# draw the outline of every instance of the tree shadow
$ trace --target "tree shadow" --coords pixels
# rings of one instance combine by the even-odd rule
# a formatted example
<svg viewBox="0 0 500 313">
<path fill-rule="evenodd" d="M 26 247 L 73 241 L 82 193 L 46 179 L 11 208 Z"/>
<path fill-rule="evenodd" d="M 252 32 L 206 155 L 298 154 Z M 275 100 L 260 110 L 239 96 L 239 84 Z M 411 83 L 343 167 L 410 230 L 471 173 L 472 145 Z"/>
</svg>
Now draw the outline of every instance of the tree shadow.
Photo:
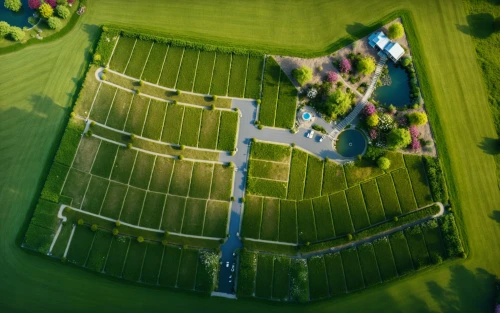
<svg viewBox="0 0 500 313">
<path fill-rule="evenodd" d="M 464 33 L 473 37 L 479 38 L 483 38 L 483 39 L 488 37 L 493 33 L 494 29 L 494 18 L 492 14 L 488 13 L 479 13 L 477 14 L 471 14 L 467 16 L 467 25 L 462 25 L 456 24 L 456 28 L 460 31 Z"/>
<path fill-rule="evenodd" d="M 498 223 L 500 223 L 500 210 L 494 210 L 490 216 L 489 217 Z"/>
<path fill-rule="evenodd" d="M 355 23 L 347 25 L 346 28 L 346 32 L 355 40 L 357 40 L 363 38 L 366 34 L 370 32 L 371 28 L 361 23 L 357 22 L 355 22 Z"/>
<path fill-rule="evenodd" d="M 476 268 L 474 272 L 466 268 L 462 265 L 457 265 L 450 268 L 451 276 L 448 286 L 441 286 L 435 281 L 431 281 L 427 283 L 428 288 L 431 295 L 440 307 L 440 311 L 445 312 L 468 312 L 487 311 L 491 310 L 491 305 L 494 295 L 494 290 L 493 286 L 496 276 L 481 268 Z M 485 300 L 485 296 L 489 298 Z"/>
<path fill-rule="evenodd" d="M 483 141 L 482 142 L 478 144 L 478 147 L 482 149 L 485 153 L 492 155 L 496 155 L 500 153 L 500 141 L 499 139 L 483 137 Z"/>
</svg>

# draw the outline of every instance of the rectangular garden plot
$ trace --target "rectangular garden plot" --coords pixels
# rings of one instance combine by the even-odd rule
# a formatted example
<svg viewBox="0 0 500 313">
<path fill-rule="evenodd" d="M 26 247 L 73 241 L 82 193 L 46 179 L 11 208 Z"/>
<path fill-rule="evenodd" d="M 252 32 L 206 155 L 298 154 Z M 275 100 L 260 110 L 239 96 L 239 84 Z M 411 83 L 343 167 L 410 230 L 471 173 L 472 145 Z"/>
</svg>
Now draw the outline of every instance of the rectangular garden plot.
<svg viewBox="0 0 500 313">
<path fill-rule="evenodd" d="M 142 189 L 148 189 L 150 179 L 152 172 L 151 172 L 154 166 L 156 156 L 151 154 L 144 153 L 138 152 L 130 179 L 130 185 L 132 185 Z"/>
<path fill-rule="evenodd" d="M 279 200 L 280 199 L 264 198 L 263 209 L 262 222 L 260 235 L 260 239 L 268 240 L 277 241 L 279 236 L 280 205 Z"/>
<path fill-rule="evenodd" d="M 281 200 L 280 205 L 280 212 L 279 235 L 279 241 L 287 242 L 292 243 L 297 243 L 297 216 L 296 203 L 295 201 Z"/>
<path fill-rule="evenodd" d="M 343 166 L 336 163 L 328 160 L 324 162 L 323 179 L 322 190 L 321 195 L 328 195 L 347 188 Z"/>
<path fill-rule="evenodd" d="M 179 144 L 195 147 L 199 146 L 198 145 L 198 140 L 202 113 L 201 109 L 190 107 L 186 107 L 184 113 L 182 130 Z"/>
<path fill-rule="evenodd" d="M 248 55 L 239 55 L 233 54 L 229 80 L 228 95 L 232 97 L 237 97 L 242 98 L 244 97 L 244 93 L 246 78 L 247 65 L 248 59 Z"/>
<path fill-rule="evenodd" d="M 167 114 L 165 118 L 163 132 L 161 138 L 162 141 L 177 144 L 179 143 L 183 120 L 184 110 L 185 106 L 179 105 L 173 105 L 168 105 Z"/>
<path fill-rule="evenodd" d="M 249 159 L 249 176 L 283 181 L 287 182 L 289 174 L 289 164 L 284 163 L 280 163 L 270 162 L 252 159 Z"/>
<path fill-rule="evenodd" d="M 89 253 L 88 260 L 85 266 L 89 269 L 97 272 L 101 272 L 104 268 L 113 235 L 109 231 L 96 230 L 94 241 L 90 252 Z"/>
<path fill-rule="evenodd" d="M 108 257 L 106 261 L 105 269 L 105 273 L 109 274 L 109 275 L 117 277 L 121 277 L 122 272 L 129 247 L 130 241 L 130 237 L 122 236 L 114 236 L 110 247 Z"/>
<path fill-rule="evenodd" d="M 323 160 L 313 156 L 309 155 L 308 158 L 307 167 L 306 180 L 304 194 L 304 199 L 306 199 L 320 196 L 321 194 L 322 183 L 323 171 Z"/>
<path fill-rule="evenodd" d="M 161 272 L 159 278 L 159 284 L 163 286 L 174 287 L 176 286 L 177 279 L 179 266 L 182 252 L 182 248 L 175 246 L 167 246 L 166 245 L 161 268 Z"/>
<path fill-rule="evenodd" d="M 200 251 L 197 269 L 195 290 L 207 293 L 211 293 L 214 289 L 215 277 L 218 269 L 215 270 L 216 273 L 213 273 L 213 268 L 204 264 L 204 253 L 211 254 L 210 252 L 204 251 Z"/>
<path fill-rule="evenodd" d="M 212 179 L 214 165 L 206 163 L 196 162 L 193 168 L 192 178 L 189 195 L 190 197 L 199 198 L 209 198 L 209 195 L 211 187 L 210 183 Z"/>
<path fill-rule="evenodd" d="M 71 205 L 78 208 L 81 206 L 91 175 L 74 169 L 70 169 L 63 189 L 61 194 L 68 197 L 72 198 Z"/>
<path fill-rule="evenodd" d="M 232 186 L 233 178 L 234 168 L 221 165 L 222 164 L 214 164 L 212 183 L 210 198 L 216 200 L 221 200 L 228 201 L 230 198 L 232 190 Z"/>
<path fill-rule="evenodd" d="M 299 242 L 304 244 L 308 242 L 313 242 L 317 240 L 316 228 L 315 223 L 313 210 L 311 200 L 304 200 L 297 203 L 297 216 L 298 224 Z"/>
<path fill-rule="evenodd" d="M 118 89 L 107 84 L 102 84 L 92 106 L 91 111 L 89 114 L 89 118 L 100 123 L 105 124 L 111 106 L 114 100 L 115 95 Z"/>
<path fill-rule="evenodd" d="M 226 234 L 227 225 L 228 221 L 229 207 L 229 202 L 213 201 L 208 200 L 207 204 L 206 213 L 203 229 L 203 236 L 223 238 Z"/>
<path fill-rule="evenodd" d="M 307 259 L 308 266 L 308 270 L 310 287 L 310 294 L 311 300 L 315 300 L 325 298 L 329 296 L 329 290 L 326 272 L 325 262 L 322 256 L 318 256 Z"/>
<path fill-rule="evenodd" d="M 395 263 L 390 243 L 387 237 L 386 237 L 376 240 L 372 243 L 373 245 L 382 280 L 385 281 L 390 280 L 398 276 L 398 274 Z"/>
<path fill-rule="evenodd" d="M 412 187 L 417 204 L 419 208 L 427 205 L 432 203 L 432 198 L 427 181 L 426 175 L 421 156 L 405 154 L 404 158 L 408 171 Z"/>
<path fill-rule="evenodd" d="M 181 257 L 181 261 L 182 266 L 179 266 L 179 270 L 177 282 L 177 287 L 184 289 L 190 290 L 194 289 L 195 282 L 196 276 L 196 270 L 198 262 L 198 250 L 190 249 L 183 249 Z"/>
<path fill-rule="evenodd" d="M 438 261 L 438 257 L 444 258 L 445 252 L 442 241 L 439 226 L 436 220 L 432 220 L 425 223 L 421 226 L 422 230 L 428 250 L 432 263 Z"/>
<path fill-rule="evenodd" d="M 374 224 L 384 221 L 386 218 L 379 192 L 377 184 L 375 180 L 371 180 L 367 182 L 362 184 L 361 183 L 361 187 L 368 215 L 371 223 Z"/>
<path fill-rule="evenodd" d="M 130 177 L 138 154 L 137 150 L 128 149 L 125 147 L 119 146 L 118 150 L 111 174 L 111 179 L 125 184 L 129 184 Z M 144 153 L 138 153 L 141 155 Z"/>
<path fill-rule="evenodd" d="M 186 198 L 168 195 L 166 200 L 162 222 L 161 228 L 170 232 L 175 232 L 179 233 L 181 231 L 182 221 L 184 216 L 184 212 L 185 208 Z"/>
<path fill-rule="evenodd" d="M 331 295 L 336 295 L 346 293 L 346 284 L 343 267 L 341 254 L 338 251 L 337 253 L 325 254 L 324 257 L 325 262 L 330 292 Z"/>
<path fill-rule="evenodd" d="M 287 186 L 287 182 L 278 181 L 263 179 L 248 177 L 247 184 L 247 191 L 249 194 L 265 196 L 277 198 L 282 198 L 280 199 L 286 198 Z"/>
<path fill-rule="evenodd" d="M 412 260 L 407 241 L 402 231 L 399 231 L 389 236 L 389 238 L 397 270 L 399 275 L 403 275 L 413 270 Z"/>
<path fill-rule="evenodd" d="M 160 140 L 162 133 L 166 111 L 167 103 L 153 100 L 150 103 L 147 116 L 142 134 L 142 136 L 156 140 Z"/>
<path fill-rule="evenodd" d="M 164 247 L 158 243 L 148 243 L 148 248 L 144 260 L 141 277 L 141 282 L 156 285 L 158 282 L 160 269 Z"/>
<path fill-rule="evenodd" d="M 272 297 L 275 299 L 284 300 L 288 299 L 289 293 L 289 283 L 290 259 L 286 257 L 275 257 L 274 262 L 274 267 L 273 286 Z"/>
<path fill-rule="evenodd" d="M 147 192 L 142 211 L 139 222 L 139 226 L 156 229 L 160 228 L 161 219 L 163 212 L 164 204 L 166 199 L 166 195 L 158 193 L 152 192 Z"/>
<path fill-rule="evenodd" d="M 202 110 L 202 116 L 199 136 L 198 147 L 202 148 L 211 149 L 216 149 L 217 147 L 218 136 L 220 119 L 220 112 L 222 111 L 216 110 Z"/>
<path fill-rule="evenodd" d="M 285 145 L 268 143 L 264 142 L 254 142 L 251 146 L 251 158 L 256 159 L 272 161 L 277 162 L 289 163 L 290 157 L 292 150 L 290 146 Z"/>
<path fill-rule="evenodd" d="M 174 159 L 165 157 L 157 156 L 151 178 L 149 188 L 149 190 L 163 193 L 167 193 L 169 189 L 170 185 L 171 175 L 173 171 L 174 163 L 175 163 Z"/>
<path fill-rule="evenodd" d="M 211 83 L 213 70 L 215 62 L 215 51 L 200 51 L 198 60 L 198 64 L 196 74 L 193 91 L 197 93 L 208 94 L 210 90 L 210 85 Z"/>
<path fill-rule="evenodd" d="M 385 175 L 377 178 L 377 182 L 379 189 L 380 194 L 384 208 L 385 214 L 387 218 L 392 218 L 401 214 L 401 209 L 399 203 L 394 185 L 392 179 L 390 175 Z"/>
<path fill-rule="evenodd" d="M 377 262 L 374 249 L 371 243 L 366 243 L 357 247 L 358 254 L 364 278 L 365 284 L 367 286 L 375 285 L 381 282 L 381 279 Z"/>
<path fill-rule="evenodd" d="M 238 287 L 237 292 L 238 296 L 247 296 L 245 297 L 253 296 L 255 288 L 255 281 L 258 261 L 256 253 L 242 250 L 240 257 L 240 261 L 238 273 Z"/>
<path fill-rule="evenodd" d="M 358 230 L 370 226 L 370 223 L 366 209 L 362 193 L 359 185 L 354 187 L 353 187 L 346 190 L 346 195 L 349 206 L 351 216 L 353 224 L 356 230 Z"/>
<path fill-rule="evenodd" d="M 149 105 L 151 99 L 145 97 L 139 96 L 134 96 L 132 102 L 126 121 L 124 130 L 131 133 L 136 134 L 142 134 L 142 132 L 148 111 Z"/>
<path fill-rule="evenodd" d="M 342 261 L 346 280 L 346 284 L 348 291 L 353 291 L 358 290 L 364 288 L 364 281 L 356 248 L 350 248 L 341 251 Z"/>
<path fill-rule="evenodd" d="M 110 182 L 106 194 L 101 210 L 99 214 L 103 216 L 109 217 L 114 219 L 118 219 L 120 215 L 121 210 L 128 187 L 125 185 L 113 182 Z"/>
<path fill-rule="evenodd" d="M 125 71 L 125 69 L 133 51 L 136 40 L 135 38 L 123 37 L 122 35 L 119 39 L 110 62 L 110 67 L 115 70 L 121 73 Z"/>
<path fill-rule="evenodd" d="M 127 91 L 120 89 L 118 89 L 107 119 L 106 121 L 106 125 L 115 129 L 122 130 L 124 127 L 126 120 L 129 111 L 133 96 L 133 94 Z"/>
<path fill-rule="evenodd" d="M 264 74 L 263 83 L 262 101 L 259 108 L 259 119 L 262 125 L 269 126 L 274 126 L 275 119 L 277 106 L 278 93 L 281 70 L 280 66 L 278 64 L 271 56 L 266 59 Z"/>
<path fill-rule="evenodd" d="M 92 176 L 88 187 L 87 192 L 83 201 L 81 209 L 92 213 L 97 214 L 100 212 L 110 181 L 96 176 Z"/>
<path fill-rule="evenodd" d="M 227 95 L 228 84 L 230 71 L 231 58 L 231 54 L 223 53 L 217 53 L 216 56 L 213 74 L 212 78 L 212 82 L 210 90 L 210 94 L 217 95 L 223 95 L 223 96 Z"/>
<path fill-rule="evenodd" d="M 174 170 L 172 175 L 170 187 L 169 192 L 171 194 L 183 196 L 187 196 L 189 188 L 191 181 L 191 176 L 193 168 L 194 163 L 189 161 L 181 161 L 177 160 L 179 161 L 175 161 Z"/>
<path fill-rule="evenodd" d="M 206 205 L 207 201 L 198 199 L 187 198 L 185 209 L 184 217 L 182 227 L 182 233 L 194 235 L 200 235 L 202 234 L 204 222 Z"/>
<path fill-rule="evenodd" d="M 285 73 L 282 72 L 280 78 L 280 84 L 277 103 L 277 107 L 275 121 L 275 127 L 278 127 L 292 129 L 295 119 L 297 107 L 297 90 Z"/>
<path fill-rule="evenodd" d="M 99 150 L 94 161 L 91 172 L 92 174 L 106 178 L 109 178 L 113 165 L 114 160 L 117 153 L 118 145 L 108 142 L 102 141 L 100 145 Z"/>
<path fill-rule="evenodd" d="M 271 299 L 272 295 L 273 283 L 274 259 L 274 255 L 260 254 L 259 256 L 258 254 L 257 273 L 256 278 L 255 293 L 257 297 Z"/>
<path fill-rule="evenodd" d="M 237 112 L 221 111 L 220 127 L 219 130 L 217 148 L 218 150 L 229 151 L 234 151 L 236 143 L 236 138 L 238 131 L 238 120 L 239 118 Z"/>
<path fill-rule="evenodd" d="M 163 66 L 164 61 L 166 57 L 168 49 L 168 46 L 163 44 L 153 43 L 149 56 L 142 75 L 142 79 L 149 82 L 156 84 L 158 82 Z"/>
<path fill-rule="evenodd" d="M 149 53 L 152 47 L 153 43 L 150 41 L 137 40 L 134 49 L 127 66 L 125 73 L 127 75 L 135 78 L 140 79 L 142 73 L 148 58 Z"/>
<path fill-rule="evenodd" d="M 74 233 L 68 252 L 67 257 L 68 262 L 70 262 L 79 266 L 84 266 L 88 257 L 94 238 L 95 233 L 91 231 L 88 227 L 84 226 L 77 226 Z"/>
<path fill-rule="evenodd" d="M 76 154 L 72 166 L 74 168 L 80 170 L 84 172 L 90 172 L 95 156 L 99 148 L 100 143 L 100 139 L 93 137 L 82 137 Z"/>
<path fill-rule="evenodd" d="M 141 275 L 142 267 L 148 244 L 144 242 L 142 243 L 137 242 L 135 239 L 131 239 L 130 245 L 128 250 L 127 257 L 122 275 L 123 278 L 132 281 L 139 281 Z"/>
<path fill-rule="evenodd" d="M 180 65 L 185 48 L 179 47 L 170 46 L 167 55 L 159 81 L 159 84 L 171 88 L 175 88 L 176 83 Z"/>
<path fill-rule="evenodd" d="M 66 248 L 72 231 L 73 225 L 66 223 L 67 224 L 63 225 L 61 231 L 53 248 L 50 252 L 51 255 L 57 258 L 62 258 L 64 254 Z M 33 226 L 37 225 L 35 224 L 30 223 L 30 228 L 32 224 Z M 51 230 L 47 229 L 47 233 Z M 51 242 L 48 246 L 50 247 Z"/>
<path fill-rule="evenodd" d="M 414 197 L 413 192 L 409 178 L 406 169 L 400 169 L 391 173 L 399 200 L 401 208 L 403 214 L 408 213 L 417 209 L 417 205 Z"/>
<path fill-rule="evenodd" d="M 290 172 L 288 186 L 288 191 L 287 198 L 293 200 L 302 200 L 305 185 L 305 181 L 307 166 L 307 160 L 308 156 L 307 153 L 302 151 L 298 149 L 293 149 L 290 168 Z"/>
<path fill-rule="evenodd" d="M 335 229 L 337 235 L 344 235 L 349 234 L 354 232 L 354 228 L 352 223 L 349 209 L 346 197 L 344 192 L 339 192 L 335 194 L 329 196 L 331 211 Z"/>
<path fill-rule="evenodd" d="M 263 203 L 264 198 L 260 197 L 252 196 L 248 196 L 244 205 L 244 210 L 242 224 L 242 237 L 256 238 L 256 239 L 260 238 L 261 221 L 262 217 Z"/>
<path fill-rule="evenodd" d="M 412 258 L 413 263 L 417 269 L 421 267 L 426 266 L 430 264 L 430 258 L 422 231 L 421 227 L 418 225 L 405 229 L 405 233 Z"/>
<path fill-rule="evenodd" d="M 262 77 L 262 71 L 264 64 L 264 60 L 263 56 L 249 56 L 248 63 L 246 82 L 245 93 L 245 98 L 260 99 L 261 83 Z"/>
<path fill-rule="evenodd" d="M 314 198 L 312 201 L 316 227 L 318 240 L 321 240 L 330 238 L 335 237 L 335 232 L 333 224 L 329 201 L 328 197 L 324 196 L 325 197 Z"/>
<path fill-rule="evenodd" d="M 191 49 L 185 49 L 180 69 L 177 83 L 176 88 L 177 89 L 188 91 L 192 91 L 194 83 L 197 65 L 198 61 L 198 57 L 199 51 Z"/>
<path fill-rule="evenodd" d="M 145 190 L 138 189 L 133 187 L 129 187 L 124 201 L 122 210 L 120 216 L 120 220 L 133 225 L 138 225 L 142 210 L 145 198 L 146 192 Z"/>
</svg>

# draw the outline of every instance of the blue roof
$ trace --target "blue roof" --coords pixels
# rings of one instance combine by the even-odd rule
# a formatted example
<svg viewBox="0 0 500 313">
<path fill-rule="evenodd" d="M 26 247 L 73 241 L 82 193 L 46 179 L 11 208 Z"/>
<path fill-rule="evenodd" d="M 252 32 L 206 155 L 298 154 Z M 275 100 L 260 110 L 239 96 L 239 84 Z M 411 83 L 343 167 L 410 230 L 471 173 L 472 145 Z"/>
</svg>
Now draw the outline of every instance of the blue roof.
<svg viewBox="0 0 500 313">
<path fill-rule="evenodd" d="M 377 46 L 382 50 L 384 49 L 386 45 L 390 42 L 389 38 L 381 31 L 379 31 L 371 34 L 368 39 L 369 43 L 370 46 L 373 47 Z"/>
</svg>

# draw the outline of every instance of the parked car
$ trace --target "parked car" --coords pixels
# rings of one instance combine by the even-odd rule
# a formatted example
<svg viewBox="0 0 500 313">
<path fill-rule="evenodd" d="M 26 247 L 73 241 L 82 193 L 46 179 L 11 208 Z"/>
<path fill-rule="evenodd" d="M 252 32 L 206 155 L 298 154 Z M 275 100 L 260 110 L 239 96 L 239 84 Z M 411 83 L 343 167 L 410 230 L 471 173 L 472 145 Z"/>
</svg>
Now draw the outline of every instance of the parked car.
<svg viewBox="0 0 500 313">
<path fill-rule="evenodd" d="M 226 268 L 229 268 L 229 261 L 227 261 L 226 264 Z"/>
<path fill-rule="evenodd" d="M 315 130 L 311 130 L 307 136 L 309 138 L 313 138 L 315 132 L 313 131 Z"/>
</svg>

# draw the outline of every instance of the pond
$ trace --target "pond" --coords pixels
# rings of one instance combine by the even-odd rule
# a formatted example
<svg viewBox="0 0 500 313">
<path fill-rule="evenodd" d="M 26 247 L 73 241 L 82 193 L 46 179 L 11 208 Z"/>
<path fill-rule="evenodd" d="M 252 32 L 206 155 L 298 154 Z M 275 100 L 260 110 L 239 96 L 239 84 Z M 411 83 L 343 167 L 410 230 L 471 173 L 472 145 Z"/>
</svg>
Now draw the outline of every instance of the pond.
<svg viewBox="0 0 500 313">
<path fill-rule="evenodd" d="M 13 12 L 5 7 L 3 4 L 4 1 L 1 1 L 0 6 L 0 21 L 4 21 L 8 23 L 12 26 L 16 26 L 21 28 L 25 26 L 30 27 L 32 26 L 28 22 L 28 18 L 32 16 L 34 12 L 33 10 L 29 8 L 28 4 L 28 0 L 21 0 L 22 6 L 19 12 Z"/>
<path fill-rule="evenodd" d="M 407 105 L 411 103 L 410 96 L 409 78 L 406 70 L 401 67 L 396 67 L 392 61 L 387 62 L 389 73 L 392 82 L 390 86 L 381 86 L 376 89 L 374 98 L 382 104 L 388 105 L 392 104 L 397 107 L 401 107 Z"/>
<path fill-rule="evenodd" d="M 363 153 L 365 150 L 367 143 L 364 135 L 360 131 L 353 129 L 352 129 L 341 132 L 339 135 L 336 142 L 336 149 L 339 154 L 345 157 L 354 157 Z"/>
</svg>

